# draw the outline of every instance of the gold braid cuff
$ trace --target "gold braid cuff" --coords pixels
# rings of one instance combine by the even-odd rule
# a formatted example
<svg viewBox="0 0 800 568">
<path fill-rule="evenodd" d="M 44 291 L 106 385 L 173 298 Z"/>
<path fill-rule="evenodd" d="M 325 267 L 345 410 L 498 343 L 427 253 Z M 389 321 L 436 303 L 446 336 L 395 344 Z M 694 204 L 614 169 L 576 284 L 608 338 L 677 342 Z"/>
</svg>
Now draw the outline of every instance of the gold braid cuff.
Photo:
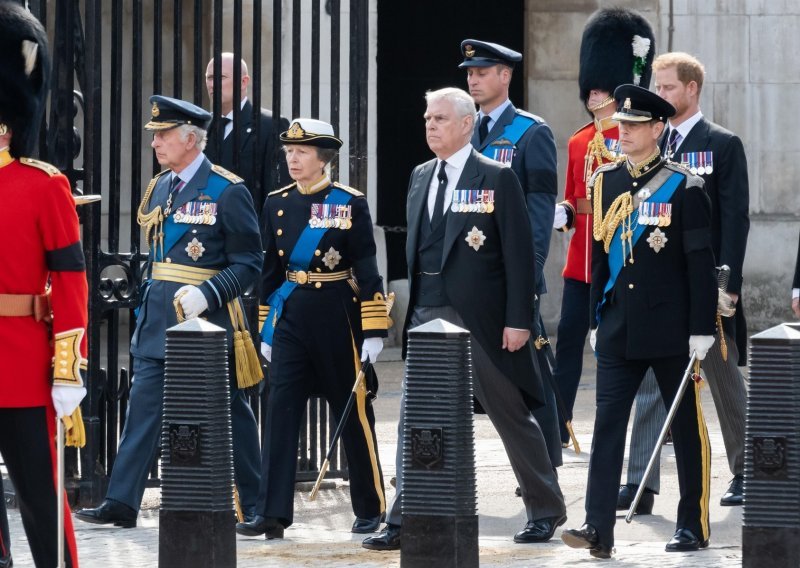
<svg viewBox="0 0 800 568">
<path fill-rule="evenodd" d="M 270 305 L 259 305 L 258 328 L 259 334 L 262 330 L 265 322 L 269 315 L 270 309 Z"/>
<path fill-rule="evenodd" d="M 54 384 L 79 387 L 83 386 L 82 371 L 86 371 L 88 364 L 87 360 L 81 357 L 80 346 L 85 330 L 79 328 L 56 334 L 54 339 L 53 378 Z"/>
<path fill-rule="evenodd" d="M 373 300 L 361 301 L 361 308 L 362 330 L 387 330 L 389 326 L 389 322 L 388 313 L 390 308 L 387 306 L 387 302 L 382 293 L 378 292 L 373 295 Z"/>
</svg>

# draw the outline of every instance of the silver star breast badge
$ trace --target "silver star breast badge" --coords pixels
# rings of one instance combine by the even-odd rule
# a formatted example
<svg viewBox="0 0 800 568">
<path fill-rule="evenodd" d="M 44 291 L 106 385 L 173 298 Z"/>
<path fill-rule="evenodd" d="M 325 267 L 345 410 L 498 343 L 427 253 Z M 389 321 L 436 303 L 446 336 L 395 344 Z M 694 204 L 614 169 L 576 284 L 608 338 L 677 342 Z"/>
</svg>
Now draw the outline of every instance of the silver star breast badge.
<svg viewBox="0 0 800 568">
<path fill-rule="evenodd" d="M 195 237 L 186 246 L 185 250 L 189 256 L 192 260 L 196 261 L 202 256 L 205 251 L 202 243 Z"/>
<path fill-rule="evenodd" d="M 647 239 L 650 247 L 657 253 L 663 248 L 668 240 L 664 232 L 662 232 L 660 228 L 656 228 L 656 229 L 652 231 L 650 235 Z"/>
<path fill-rule="evenodd" d="M 323 259 L 323 263 L 332 271 L 336 265 L 337 266 L 341 259 L 342 258 L 339 252 L 332 247 L 324 254 Z"/>
<path fill-rule="evenodd" d="M 469 246 L 473 248 L 477 252 L 484 244 L 486 237 L 481 230 L 474 226 L 467 234 L 465 240 Z"/>
</svg>

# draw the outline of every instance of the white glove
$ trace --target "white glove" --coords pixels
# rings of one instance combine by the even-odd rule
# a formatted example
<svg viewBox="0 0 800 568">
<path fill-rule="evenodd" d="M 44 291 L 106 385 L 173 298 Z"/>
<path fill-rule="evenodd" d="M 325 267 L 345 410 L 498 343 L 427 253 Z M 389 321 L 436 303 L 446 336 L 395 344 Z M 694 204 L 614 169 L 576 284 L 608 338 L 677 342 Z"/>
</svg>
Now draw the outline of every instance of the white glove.
<svg viewBox="0 0 800 568">
<path fill-rule="evenodd" d="M 263 356 L 268 362 L 271 362 L 271 359 L 272 347 L 264 341 L 263 342 L 262 340 L 260 349 Z"/>
<path fill-rule="evenodd" d="M 553 229 L 559 229 L 567 224 L 568 218 L 565 206 L 556 203 L 555 208 L 555 212 L 553 224 Z"/>
<path fill-rule="evenodd" d="M 590 331 L 590 335 L 589 342 L 593 352 L 596 350 L 596 341 L 597 329 L 595 328 Z"/>
<path fill-rule="evenodd" d="M 176 298 L 180 295 L 179 301 L 184 312 L 185 318 L 187 320 L 197 317 L 208 309 L 208 303 L 205 297 L 198 287 L 191 285 L 186 285 L 177 290 L 174 296 Z"/>
<path fill-rule="evenodd" d="M 59 418 L 71 415 L 79 405 L 82 400 L 85 396 L 87 391 L 85 387 L 79 387 L 56 384 L 52 388 L 52 398 L 56 413 Z"/>
<path fill-rule="evenodd" d="M 703 360 L 716 339 L 713 335 L 691 335 L 689 339 L 689 346 L 690 356 L 692 352 L 696 353 L 698 360 Z"/>
<path fill-rule="evenodd" d="M 369 358 L 370 363 L 375 363 L 379 355 L 383 348 L 383 342 L 382 338 L 377 337 L 365 338 L 362 347 L 361 361 L 365 361 Z"/>
</svg>

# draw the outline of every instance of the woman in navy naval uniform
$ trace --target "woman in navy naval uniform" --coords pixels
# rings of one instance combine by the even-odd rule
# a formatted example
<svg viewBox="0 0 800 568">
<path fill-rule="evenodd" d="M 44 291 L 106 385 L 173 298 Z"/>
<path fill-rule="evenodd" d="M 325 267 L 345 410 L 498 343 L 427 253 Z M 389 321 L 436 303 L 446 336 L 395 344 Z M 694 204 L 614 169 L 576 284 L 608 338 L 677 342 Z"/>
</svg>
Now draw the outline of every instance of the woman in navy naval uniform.
<svg viewBox="0 0 800 568">
<path fill-rule="evenodd" d="M 330 181 L 328 165 L 342 144 L 330 124 L 314 119 L 296 119 L 280 137 L 286 153 L 289 173 L 296 183 L 268 194 L 262 214 L 265 256 L 262 278 L 262 353 L 270 363 L 269 394 L 262 447 L 262 478 L 257 517 L 251 522 L 237 524 L 237 533 L 252 536 L 266 534 L 266 538 L 282 538 L 284 529 L 293 523 L 293 500 L 298 441 L 304 410 L 310 395 L 325 396 L 339 421 L 361 364 L 368 357 L 373 363 L 382 348 L 388 322 L 382 279 L 378 272 L 372 222 L 364 193 Z M 356 517 L 352 533 L 375 532 L 385 511 L 385 496 L 374 430 L 374 414 L 363 385 L 357 391 L 355 408 L 348 418 L 342 437 L 349 467 L 352 506 Z"/>
</svg>

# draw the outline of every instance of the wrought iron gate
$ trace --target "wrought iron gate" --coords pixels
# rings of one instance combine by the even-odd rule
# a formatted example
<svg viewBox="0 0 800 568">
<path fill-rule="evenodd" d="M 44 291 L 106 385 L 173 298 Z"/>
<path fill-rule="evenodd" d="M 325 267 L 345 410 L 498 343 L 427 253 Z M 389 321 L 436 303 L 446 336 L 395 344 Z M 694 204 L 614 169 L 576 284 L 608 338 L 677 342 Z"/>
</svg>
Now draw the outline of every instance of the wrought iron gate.
<svg viewBox="0 0 800 568">
<path fill-rule="evenodd" d="M 262 102 L 262 85 L 270 85 L 273 116 L 304 115 L 329 120 L 349 143 L 348 183 L 366 189 L 368 0 L 331 0 L 249 0 L 246 11 L 241 0 L 30 0 L 30 9 L 52 32 L 53 70 L 49 117 L 40 140 L 40 157 L 57 165 L 68 176 L 75 192 L 103 195 L 102 203 L 80 208 L 90 292 L 88 394 L 82 405 L 87 435 L 87 447 L 67 457 L 67 480 L 73 500 L 83 505 L 97 504 L 104 496 L 124 422 L 131 381 L 128 349 L 147 250 L 142 249 L 135 214 L 144 184 L 159 169 L 141 132 L 149 107 L 142 105 L 152 92 L 172 95 L 205 107 L 204 69 L 211 56 L 219 65 L 221 51 L 232 51 L 236 60 L 249 51 L 252 90 L 249 97 L 257 114 Z M 299 446 L 298 480 L 314 480 L 327 448 L 331 423 L 326 402 L 316 399 L 309 403 L 307 427 Z M 330 51 L 328 108 L 321 112 L 321 52 Z M 264 418 L 264 393 L 250 398 L 258 419 Z M 342 454 L 331 466 L 330 476 L 347 476 Z M 263 53 L 271 50 L 272 77 L 262 77 Z M 221 116 L 220 89 L 215 87 L 211 106 L 214 116 Z M 347 96 L 349 121 L 341 124 L 341 99 Z M 310 88 L 303 88 L 300 76 L 310 70 Z M 342 15 L 349 17 L 349 33 L 341 34 Z M 150 484 L 158 484 L 157 461 L 152 468 Z M 234 85 L 240 84 L 241 70 L 234 64 Z M 251 315 L 256 311 L 257 298 L 248 298 Z M 272 31 L 272 44 L 264 45 L 262 37 Z M 238 128 L 233 128 L 234 147 L 238 149 Z M 242 111 L 234 104 L 234 124 Z M 345 68 L 342 64 L 342 53 L 350 54 Z M 282 81 L 287 73 L 291 76 L 290 88 Z M 277 167 L 276 162 L 249 167 Z M 321 46 L 322 37 L 329 37 L 330 45 Z M 221 71 L 217 66 L 214 73 L 216 85 Z M 253 43 L 243 46 L 245 37 Z"/>
</svg>

